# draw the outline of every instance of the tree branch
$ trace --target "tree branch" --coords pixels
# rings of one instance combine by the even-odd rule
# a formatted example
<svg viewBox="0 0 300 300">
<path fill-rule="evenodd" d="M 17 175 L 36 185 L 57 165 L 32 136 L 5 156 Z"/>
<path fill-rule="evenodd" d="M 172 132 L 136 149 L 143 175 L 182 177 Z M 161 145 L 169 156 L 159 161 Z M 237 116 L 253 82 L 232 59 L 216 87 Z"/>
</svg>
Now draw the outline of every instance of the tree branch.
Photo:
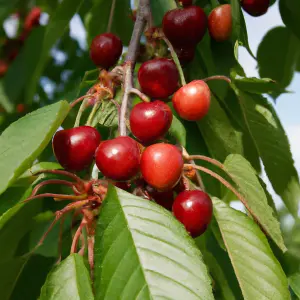
<svg viewBox="0 0 300 300">
<path fill-rule="evenodd" d="M 133 87 L 133 73 L 138 53 L 140 41 L 142 35 L 149 17 L 150 11 L 149 0 L 140 0 L 135 23 L 130 43 L 128 48 L 128 52 L 125 60 L 124 71 L 124 79 L 123 83 L 124 93 L 122 101 L 120 116 L 120 128 L 119 128 L 121 137 L 127 135 L 126 128 L 126 116 L 127 108 L 131 91 Z"/>
</svg>

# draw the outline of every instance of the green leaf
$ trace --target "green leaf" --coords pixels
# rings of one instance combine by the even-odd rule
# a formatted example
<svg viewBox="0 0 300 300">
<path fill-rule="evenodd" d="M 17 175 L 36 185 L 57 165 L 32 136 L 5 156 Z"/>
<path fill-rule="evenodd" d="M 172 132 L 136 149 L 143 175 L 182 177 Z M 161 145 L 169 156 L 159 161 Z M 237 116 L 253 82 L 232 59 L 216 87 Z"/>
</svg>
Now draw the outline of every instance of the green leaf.
<svg viewBox="0 0 300 300">
<path fill-rule="evenodd" d="M 300 40 L 300 29 L 299 25 L 300 13 L 300 2 L 297 0 L 280 0 L 279 3 L 279 8 L 282 20 L 288 29 L 290 29 Z"/>
<path fill-rule="evenodd" d="M 110 13 L 113 0 L 93 0 L 94 5 L 91 9 L 90 13 L 87 17 L 85 22 L 87 27 L 89 44 L 96 35 L 106 32 L 109 20 Z M 131 18 L 132 11 L 131 10 L 130 0 L 116 0 L 115 8 L 114 13 L 111 31 L 120 37 L 120 38 L 125 45 L 129 44 L 130 39 L 133 28 L 134 22 Z"/>
<path fill-rule="evenodd" d="M 295 36 L 285 27 L 276 27 L 269 31 L 264 37 L 258 48 L 257 55 L 258 65 L 260 77 L 265 78 L 271 78 L 277 82 L 283 88 L 287 87 L 290 83 L 293 77 L 294 72 L 296 64 L 298 58 L 299 48 L 299 42 Z"/>
<path fill-rule="evenodd" d="M 33 99 L 38 81 L 46 65 L 49 55 L 50 50 L 57 40 L 61 37 L 68 26 L 70 21 L 73 16 L 79 9 L 83 1 L 84 0 L 63 0 L 58 6 L 54 13 L 50 18 L 49 22 L 46 28 L 40 53 L 35 58 L 36 62 L 36 66 L 34 70 L 30 75 L 30 80 L 28 85 L 26 89 L 26 100 L 29 104 Z"/>
<path fill-rule="evenodd" d="M 240 4 L 240 0 L 230 0 L 231 4 L 232 22 L 232 26 L 233 30 L 232 35 L 234 39 L 239 41 L 239 44 L 243 45 L 248 51 L 251 56 L 255 59 L 255 57 L 250 48 L 248 40 L 247 30 L 243 14 L 241 10 Z"/>
<path fill-rule="evenodd" d="M 16 6 L 17 6 L 18 2 L 22 2 L 19 0 L 13 0 L 9 1 L 5 0 L 0 0 L 0 8 L 1 6 L 0 13 L 0 23 L 3 24 L 4 19 L 11 13 Z"/>
<path fill-rule="evenodd" d="M 244 116 L 245 121 L 256 147 L 265 167 L 266 172 L 276 193 L 281 196 L 285 204 L 293 215 L 297 217 L 300 192 L 299 181 L 297 172 L 295 168 L 288 140 L 284 130 L 274 109 L 265 98 L 261 96 L 240 91 L 233 87 L 239 99 Z"/>
<path fill-rule="evenodd" d="M 215 97 L 212 94 L 211 100 L 211 104 L 209 112 L 203 119 L 197 122 L 199 128 L 207 146 L 212 157 L 216 158 L 217 160 L 224 161 L 227 156 L 231 153 L 235 153 L 242 154 L 243 151 L 242 146 L 242 142 L 241 135 L 235 130 L 227 116 L 225 112 L 219 104 Z"/>
<path fill-rule="evenodd" d="M 184 147 L 186 146 L 186 132 L 185 128 L 178 118 L 174 115 L 173 114 L 173 118 L 171 126 L 169 130 L 169 134 L 172 136 L 176 138 L 176 139 L 179 143 L 181 145 Z"/>
<path fill-rule="evenodd" d="M 95 281 L 96 299 L 179 299 L 213 299 L 210 283 L 206 268 L 202 261 L 201 254 L 184 228 L 169 212 L 152 202 L 137 197 L 110 185 L 109 190 L 98 220 L 95 244 Z"/>
<path fill-rule="evenodd" d="M 0 194 L 4 192 L 24 171 L 28 169 L 36 158 L 43 150 L 47 145 L 67 114 L 69 110 L 69 104 L 65 101 L 60 101 L 60 102 L 44 107 L 33 112 L 13 123 L 4 131 L 0 137 L 0 147 L 1 151 L 0 160 L 0 169 L 4 171 L 0 173 Z"/>
<path fill-rule="evenodd" d="M 0 105 L 7 111 L 5 112 L 12 113 L 14 108 L 14 107 L 12 103 L 9 99 L 7 95 L 6 94 L 5 89 L 3 83 L 3 81 L 0 81 Z"/>
<path fill-rule="evenodd" d="M 296 273 L 294 274 L 288 278 L 290 287 L 291 287 L 293 291 L 299 299 L 300 297 L 300 273 Z"/>
<path fill-rule="evenodd" d="M 214 214 L 218 223 L 234 269 L 242 291 L 244 299 L 248 300 L 259 299 L 286 300 L 290 299 L 287 281 L 287 279 L 279 263 L 276 259 L 270 247 L 266 238 L 256 223 L 244 214 L 231 208 L 217 198 L 213 198 L 214 210 Z"/>
<path fill-rule="evenodd" d="M 249 162 L 240 155 L 229 155 L 224 164 L 226 172 L 230 174 L 232 178 L 239 188 L 240 192 L 244 195 L 248 208 L 251 213 L 261 225 L 265 231 L 274 241 L 282 251 L 286 251 L 286 248 L 284 244 L 280 229 L 280 225 L 278 221 L 274 215 L 273 216 L 273 211 L 269 205 L 268 206 L 268 201 L 263 189 L 259 182 L 254 169 L 252 167 Z"/>
<path fill-rule="evenodd" d="M 150 0 L 150 4 L 153 17 L 154 24 L 152 25 L 156 26 L 160 26 L 162 23 L 163 18 L 166 12 L 173 9 L 177 8 L 177 6 L 175 0 L 163 0 L 165 1 Z"/>
<path fill-rule="evenodd" d="M 99 124 L 106 127 L 114 127 L 118 126 L 118 110 L 116 106 L 113 102 L 103 100 L 105 101 L 102 101 L 98 110 L 95 116 L 92 126 L 97 126 L 95 125 Z"/>
<path fill-rule="evenodd" d="M 77 300 L 90 300 L 94 299 L 90 280 L 88 271 L 84 263 L 83 257 L 77 254 L 72 254 L 66 259 L 62 262 L 50 272 L 44 285 L 41 290 L 40 300 L 64 300 L 68 299 Z"/>
</svg>

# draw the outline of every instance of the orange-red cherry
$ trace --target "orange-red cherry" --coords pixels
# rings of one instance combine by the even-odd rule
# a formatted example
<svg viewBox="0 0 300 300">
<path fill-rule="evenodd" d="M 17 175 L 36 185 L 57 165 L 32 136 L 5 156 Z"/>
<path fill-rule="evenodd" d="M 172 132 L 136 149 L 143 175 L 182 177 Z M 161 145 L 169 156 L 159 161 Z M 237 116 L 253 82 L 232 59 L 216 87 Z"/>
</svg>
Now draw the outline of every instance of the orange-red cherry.
<svg viewBox="0 0 300 300">
<path fill-rule="evenodd" d="M 140 141 L 145 144 L 153 142 L 158 139 L 162 137 L 166 134 L 170 127 L 172 122 L 173 116 L 172 112 L 168 105 L 160 100 L 156 100 L 156 101 L 148 103 L 143 102 L 136 105 L 132 110 L 130 116 L 130 125 L 131 131 L 136 138 Z"/>
<path fill-rule="evenodd" d="M 270 0 L 242 0 L 241 3 L 242 8 L 250 15 L 255 17 L 263 15 L 267 12 L 268 9 L 270 4 Z"/>
<path fill-rule="evenodd" d="M 147 183 L 156 189 L 160 191 L 165 191 L 169 190 L 176 185 L 179 180 L 181 176 L 183 165 L 183 160 L 182 155 L 179 149 L 175 146 L 170 144 L 162 143 L 157 143 L 159 144 L 154 144 L 146 148 L 142 154 L 141 159 L 141 172 L 144 179 Z"/>
<path fill-rule="evenodd" d="M 139 69 L 138 73 L 138 77 L 139 83 L 143 92 L 149 96 L 153 98 L 163 99 L 168 97 L 174 93 L 178 89 L 179 75 L 176 65 L 173 61 L 165 58 L 157 58 L 143 63 Z"/>
<path fill-rule="evenodd" d="M 201 41 L 206 31 L 207 27 L 207 18 L 202 8 L 198 6 L 189 6 L 185 8 L 174 9 L 169 11 L 164 15 L 163 22 L 163 31 L 166 36 L 174 46 L 179 47 L 194 46 Z"/>
<path fill-rule="evenodd" d="M 213 39 L 219 42 L 225 41 L 229 39 L 232 31 L 232 23 L 231 8 L 230 4 L 224 4 L 213 9 L 208 18 L 208 27 L 210 35 Z"/>
<path fill-rule="evenodd" d="M 70 129 L 62 130 L 55 133 L 52 143 L 53 150 L 58 162 L 66 169 L 72 171 L 80 171 L 85 169 L 89 167 L 93 160 L 95 152 L 101 141 L 101 137 L 99 133 L 95 128 L 88 126 L 81 126 Z"/>
<path fill-rule="evenodd" d="M 181 118 L 186 120 L 193 121 L 199 120 L 205 116 L 208 112 L 210 105 L 210 90 L 208 86 L 204 81 L 200 80 L 194 80 L 179 89 L 173 96 L 172 101 L 174 108 Z"/>
<path fill-rule="evenodd" d="M 108 69 L 116 64 L 120 57 L 122 53 L 123 45 L 121 40 L 115 35 L 111 33 L 105 33 L 96 36 L 93 40 L 90 47 L 90 56 L 94 64 L 105 69 Z"/>
<path fill-rule="evenodd" d="M 184 225 L 186 229 L 193 237 L 197 237 L 206 231 L 207 227 L 211 220 L 213 211 L 213 207 L 212 202 L 209 196 L 203 191 L 194 190 L 192 191 L 184 191 L 179 194 L 175 199 L 172 210 L 175 217 Z"/>
<path fill-rule="evenodd" d="M 124 181 L 129 180 L 137 174 L 139 170 L 140 160 L 140 148 L 137 142 L 133 139 L 127 136 L 120 136 L 110 140 L 104 141 L 100 144 L 96 151 L 95 159 L 97 167 L 101 171 L 103 175 L 110 179 L 117 181 Z"/>
</svg>

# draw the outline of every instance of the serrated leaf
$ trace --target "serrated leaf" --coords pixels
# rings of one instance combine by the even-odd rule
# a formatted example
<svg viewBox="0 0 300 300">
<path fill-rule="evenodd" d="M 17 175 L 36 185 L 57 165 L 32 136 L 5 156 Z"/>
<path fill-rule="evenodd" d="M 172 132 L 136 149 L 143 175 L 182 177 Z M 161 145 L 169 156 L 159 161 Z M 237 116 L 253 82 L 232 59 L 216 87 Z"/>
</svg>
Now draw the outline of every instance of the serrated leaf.
<svg viewBox="0 0 300 300">
<path fill-rule="evenodd" d="M 279 263 L 275 257 L 270 247 L 266 238 L 258 226 L 254 221 L 241 212 L 231 208 L 217 198 L 213 198 L 214 214 L 218 223 L 234 269 L 242 291 L 244 299 L 248 300 L 259 299 L 286 300 L 290 299 L 287 281 L 287 279 Z"/>
<path fill-rule="evenodd" d="M 267 198 L 262 187 L 259 182 L 254 169 L 252 167 L 249 162 L 240 155 L 229 155 L 224 163 L 225 169 L 230 175 L 239 188 L 240 192 L 244 195 L 248 208 L 251 213 L 261 225 L 265 231 L 274 241 L 283 252 L 287 250 L 284 244 L 280 229 L 280 225 L 278 221 L 274 215 L 273 216 L 273 211 L 268 204 Z"/>
<path fill-rule="evenodd" d="M 299 299 L 300 297 L 300 273 L 296 273 L 294 274 L 288 278 L 290 287 L 291 287 L 293 291 Z"/>
<path fill-rule="evenodd" d="M 184 147 L 186 146 L 186 132 L 185 128 L 178 118 L 174 115 L 173 114 L 173 118 L 171 126 L 169 130 L 169 134 L 172 136 L 176 138 L 176 139 L 179 143 L 181 145 Z"/>
<path fill-rule="evenodd" d="M 206 268 L 202 261 L 201 254 L 183 227 L 170 213 L 154 203 L 135 196 L 110 185 L 104 205 L 101 210 L 97 225 L 95 245 L 95 299 L 160 299 L 165 298 L 177 300 L 190 299 L 213 299 L 210 283 Z"/>
<path fill-rule="evenodd" d="M 95 125 L 99 124 L 106 127 L 114 127 L 118 126 L 118 110 L 116 106 L 113 102 L 103 100 L 105 101 L 102 101 L 99 108 L 93 121 L 92 126 L 97 126 Z"/>
<path fill-rule="evenodd" d="M 156 26 L 160 26 L 162 23 L 163 18 L 165 13 L 170 10 L 177 8 L 177 4 L 176 4 L 175 0 L 163 0 L 165 1 L 150 0 L 150 4 L 153 17 L 154 24 L 152 25 Z"/>
<path fill-rule="evenodd" d="M 297 217 L 300 194 L 300 189 L 298 175 L 295 167 L 287 137 L 278 117 L 275 111 L 265 98 L 259 95 L 251 94 L 238 90 L 234 87 L 240 103 L 244 116 L 245 121 L 256 147 L 265 167 L 266 172 L 276 193 L 281 196 L 285 204 L 293 215 Z"/>
<path fill-rule="evenodd" d="M 47 146 L 53 135 L 64 119 L 69 110 L 69 104 L 65 101 L 61 101 L 37 110 L 29 114 L 13 123 L 4 131 L 0 137 L 0 147 L 1 151 L 0 160 L 0 168 L 2 171 L 0 174 L 0 194 L 4 192 L 24 171 L 28 169 L 36 158 L 43 150 Z"/>
<path fill-rule="evenodd" d="M 235 153 L 242 154 L 243 151 L 242 146 L 242 140 L 241 135 L 235 130 L 227 116 L 225 112 L 219 104 L 215 97 L 212 94 L 210 109 L 207 115 L 201 120 L 197 122 L 199 128 L 207 146 L 212 157 L 216 158 L 217 160 L 224 161 L 227 156 L 231 153 Z"/>
<path fill-rule="evenodd" d="M 73 254 L 63 261 L 49 273 L 45 283 L 41 290 L 40 300 L 64 300 L 68 299 L 77 300 L 93 300 L 94 298 L 92 291 L 91 283 L 88 271 L 84 263 L 83 257 L 77 254 Z"/>
<path fill-rule="evenodd" d="M 277 82 L 283 88 L 287 87 L 290 83 L 293 77 L 294 72 L 298 57 L 299 49 L 299 42 L 295 36 L 285 27 L 277 27 L 270 30 L 264 37 L 258 48 L 257 57 L 259 72 L 260 77 L 265 78 L 271 78 Z"/>
</svg>

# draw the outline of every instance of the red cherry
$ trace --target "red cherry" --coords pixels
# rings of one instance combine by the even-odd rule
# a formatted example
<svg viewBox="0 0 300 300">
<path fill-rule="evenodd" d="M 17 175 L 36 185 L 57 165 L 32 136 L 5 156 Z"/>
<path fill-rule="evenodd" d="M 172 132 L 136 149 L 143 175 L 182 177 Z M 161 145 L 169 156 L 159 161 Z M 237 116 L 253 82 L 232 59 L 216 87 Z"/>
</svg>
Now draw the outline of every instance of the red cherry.
<svg viewBox="0 0 300 300">
<path fill-rule="evenodd" d="M 173 94 L 178 88 L 179 74 L 175 63 L 171 60 L 164 58 L 157 58 L 143 63 L 140 68 L 138 72 L 138 77 L 139 83 L 143 92 L 153 98 L 160 98 L 164 99 Z"/>
<path fill-rule="evenodd" d="M 147 186 L 146 189 L 152 199 L 158 204 L 171 211 L 172 210 L 172 206 L 174 201 L 174 197 L 173 192 L 172 190 L 161 192 L 160 192 L 156 190 L 152 187 L 151 186 Z"/>
<path fill-rule="evenodd" d="M 191 6 L 181 9 L 174 9 L 166 13 L 163 19 L 163 30 L 166 36 L 170 41 L 174 45 L 178 47 L 194 46 L 201 41 L 206 31 L 207 27 L 207 18 L 203 10 L 198 6 Z"/>
<path fill-rule="evenodd" d="M 18 105 L 17 103 L 16 110 L 17 112 L 21 114 L 25 112 L 26 110 L 26 106 L 24 104 L 20 103 Z"/>
<path fill-rule="evenodd" d="M 5 75 L 7 71 L 9 66 L 8 67 L 8 63 L 3 60 L 0 60 L 0 78 L 4 76 Z"/>
<path fill-rule="evenodd" d="M 111 67 L 116 64 L 122 53 L 123 45 L 121 40 L 115 35 L 111 33 L 105 33 L 96 36 L 93 40 L 90 47 L 90 56 L 94 64 L 105 69 L 109 69 Z"/>
<path fill-rule="evenodd" d="M 28 32 L 32 30 L 33 27 L 40 25 L 39 20 L 42 12 L 40 8 L 39 7 L 36 7 L 32 8 L 28 15 L 26 17 L 24 23 L 24 30 Z"/>
<path fill-rule="evenodd" d="M 96 151 L 96 164 L 99 169 L 103 174 L 105 176 L 111 179 L 118 181 L 125 181 L 130 179 L 137 174 L 139 170 L 140 156 L 140 150 L 139 146 L 137 142 L 131 138 L 127 136 L 122 136 L 109 140 L 108 140 L 101 143 Z"/>
<path fill-rule="evenodd" d="M 188 232 L 194 237 L 196 237 L 204 233 L 207 227 L 211 220 L 212 216 L 213 209 L 212 202 L 209 195 L 202 191 L 195 190 L 191 191 L 185 191 L 180 193 L 175 199 L 172 210 L 174 215 L 185 227 Z"/>
<path fill-rule="evenodd" d="M 169 190 L 176 185 L 179 180 L 181 176 L 183 165 L 183 160 L 182 155 L 180 151 L 176 146 L 169 144 L 161 143 L 148 146 L 142 154 L 141 161 L 141 172 L 143 177 L 146 182 L 155 188 L 160 191 L 165 191 Z"/>
<path fill-rule="evenodd" d="M 195 48 L 194 46 L 190 46 L 190 47 L 179 48 L 175 48 L 176 53 L 181 64 L 186 64 L 192 61 L 194 57 L 195 53 Z"/>
<path fill-rule="evenodd" d="M 179 89 L 174 95 L 172 99 L 173 104 L 174 108 L 181 118 L 186 120 L 193 121 L 199 120 L 205 116 L 208 112 L 210 104 L 210 90 L 208 86 L 204 81 L 200 80 L 194 80 Z"/>
<path fill-rule="evenodd" d="M 232 24 L 231 7 L 229 4 L 225 4 L 215 8 L 210 14 L 208 18 L 208 27 L 210 35 L 212 38 L 219 42 L 228 40 L 230 37 L 232 29 Z"/>
<path fill-rule="evenodd" d="M 132 132 L 135 137 L 143 143 L 149 143 L 154 141 L 162 137 L 166 134 L 170 127 L 172 122 L 173 116 L 172 112 L 168 105 L 163 102 L 157 99 L 156 101 L 148 103 L 143 102 L 136 105 L 132 110 L 130 116 L 130 127 Z"/>
<path fill-rule="evenodd" d="M 59 163 L 66 169 L 73 171 L 80 171 L 85 169 L 89 167 L 93 160 L 95 152 L 101 140 L 101 137 L 99 133 L 95 128 L 88 126 L 81 126 L 75 128 L 63 130 L 58 131 L 54 136 L 52 143 L 54 153 Z"/>
<path fill-rule="evenodd" d="M 269 8 L 270 0 L 242 0 L 241 3 L 242 8 L 249 14 L 252 16 L 260 16 L 265 14 Z"/>
<path fill-rule="evenodd" d="M 184 7 L 185 7 L 189 6 L 193 4 L 193 0 L 180 0 L 181 5 Z"/>
</svg>

